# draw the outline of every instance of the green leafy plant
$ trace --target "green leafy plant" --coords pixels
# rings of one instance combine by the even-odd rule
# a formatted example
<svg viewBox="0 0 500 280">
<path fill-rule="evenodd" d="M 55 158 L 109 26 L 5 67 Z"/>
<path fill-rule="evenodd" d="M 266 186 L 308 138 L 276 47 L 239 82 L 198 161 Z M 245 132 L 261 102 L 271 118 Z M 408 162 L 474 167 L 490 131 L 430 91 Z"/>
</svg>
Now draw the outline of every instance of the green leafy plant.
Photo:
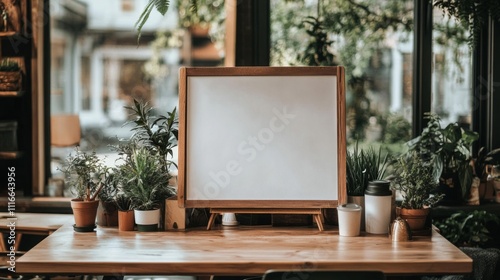
<svg viewBox="0 0 500 280">
<path fill-rule="evenodd" d="M 130 198 L 134 209 L 143 210 L 150 210 L 160 207 L 163 201 L 167 198 L 176 194 L 176 190 L 167 184 L 171 177 L 170 172 L 171 166 L 176 164 L 168 158 L 173 156 L 173 148 L 177 146 L 178 128 L 178 120 L 175 108 L 165 116 L 152 116 L 152 108 L 145 103 L 134 100 L 134 105 L 130 107 L 125 107 L 130 111 L 133 118 L 129 123 L 133 123 L 134 127 L 132 128 L 133 134 L 130 139 L 121 141 L 118 145 L 113 147 L 122 157 L 123 162 L 114 169 L 114 176 L 121 193 Z"/>
<path fill-rule="evenodd" d="M 149 0 L 149 1 L 140 16 L 135 25 L 136 29 L 137 27 L 138 35 L 137 42 L 139 43 L 141 36 L 142 29 L 144 25 L 147 21 L 153 9 L 156 9 L 161 15 L 165 15 L 170 5 L 170 0 Z M 194 1 L 196 0 L 191 0 Z"/>
<path fill-rule="evenodd" d="M 66 183 L 71 189 L 71 190 L 76 197 L 85 201 L 94 200 L 104 187 L 105 189 L 108 185 L 109 168 L 105 166 L 97 155 L 95 151 L 91 152 L 86 152 L 82 151 L 77 147 L 74 153 L 70 154 L 65 160 L 63 167 L 59 169 L 63 171 L 66 177 Z"/>
<path fill-rule="evenodd" d="M 442 220 L 435 220 L 434 225 L 439 228 L 441 234 L 452 243 L 457 246 L 462 246 L 481 247 L 487 244 L 488 241 L 493 240 L 491 234 L 488 229 L 488 225 L 497 225 L 500 223 L 500 219 L 494 214 L 484 211 L 475 210 L 469 213 L 462 211 L 453 214 L 449 217 Z"/>
<path fill-rule="evenodd" d="M 440 123 L 440 117 L 433 113 L 426 113 L 425 117 L 428 121 L 427 125 L 423 130 L 421 135 L 407 142 L 410 151 L 416 152 L 423 158 L 430 159 L 434 173 L 434 179 L 437 180 L 445 175 L 457 175 L 462 191 L 462 197 L 466 196 L 468 188 L 471 184 L 473 171 L 470 162 L 472 158 L 471 146 L 479 137 L 476 132 L 464 130 L 456 123 L 451 123 L 443 128 Z"/>
<path fill-rule="evenodd" d="M 20 67 L 18 63 L 9 59 L 2 59 L 2 60 L 0 63 L 0 71 L 11 72 L 13 72 L 20 71 Z"/>
<path fill-rule="evenodd" d="M 132 136 L 133 141 L 136 141 L 150 150 L 155 150 L 154 155 L 158 156 L 160 162 L 164 171 L 168 173 L 170 170 L 171 166 L 176 164 L 168 158 L 173 156 L 173 148 L 177 146 L 178 132 L 178 119 L 175 107 L 166 117 L 161 115 L 157 117 L 151 116 L 152 108 L 146 103 L 142 103 L 134 99 L 134 106 L 126 107 L 134 118 L 131 122 L 136 125 L 131 129 L 134 133 Z"/>
<path fill-rule="evenodd" d="M 368 185 L 368 182 L 375 180 L 380 180 L 384 178 L 388 160 L 388 155 L 382 156 L 381 148 L 377 151 L 371 147 L 366 150 L 360 149 L 357 143 L 352 151 L 347 151 L 346 158 L 346 176 L 347 194 L 351 196 L 360 196 L 364 195 L 365 190 Z"/>
<path fill-rule="evenodd" d="M 118 165 L 114 170 L 120 185 L 121 189 L 126 196 L 130 198 L 134 209 L 143 210 L 151 210 L 159 207 L 163 200 L 171 196 L 175 195 L 175 191 L 172 187 L 168 186 L 168 181 L 170 177 L 169 173 L 165 171 L 158 157 L 154 155 L 154 151 L 132 143 L 130 146 L 130 154 L 126 154 L 123 164 Z"/>
<path fill-rule="evenodd" d="M 403 198 L 401 205 L 402 208 L 413 209 L 421 209 L 425 207 L 431 207 L 437 203 L 443 198 L 443 194 L 433 194 L 438 182 L 433 175 L 433 167 L 426 161 L 422 159 L 419 155 L 414 152 L 409 152 L 398 157 L 394 165 L 394 177 L 392 181 L 392 189 L 400 191 Z"/>
</svg>

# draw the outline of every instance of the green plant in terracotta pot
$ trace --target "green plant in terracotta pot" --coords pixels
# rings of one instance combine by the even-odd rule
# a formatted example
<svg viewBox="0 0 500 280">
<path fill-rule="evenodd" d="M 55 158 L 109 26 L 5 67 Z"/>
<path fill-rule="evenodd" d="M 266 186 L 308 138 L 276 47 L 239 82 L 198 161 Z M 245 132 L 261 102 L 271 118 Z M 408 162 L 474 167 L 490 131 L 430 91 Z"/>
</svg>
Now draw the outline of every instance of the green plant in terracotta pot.
<svg viewBox="0 0 500 280">
<path fill-rule="evenodd" d="M 399 191 L 403 199 L 400 206 L 397 209 L 398 214 L 401 218 L 406 219 L 412 230 L 421 230 L 425 228 L 426 220 L 431 208 L 443 198 L 443 194 L 434 193 L 438 184 L 433 172 L 433 167 L 428 161 L 423 159 L 416 152 L 409 152 L 398 157 L 394 165 L 394 176 L 392 182 L 391 181 L 393 190 Z"/>
<path fill-rule="evenodd" d="M 132 199 L 123 193 L 120 193 L 115 196 L 114 201 L 116 206 L 118 210 L 118 227 L 120 231 L 130 231 L 134 230 L 135 224 L 134 213 L 132 203 Z"/>
<path fill-rule="evenodd" d="M 61 170 L 63 171 L 66 177 L 66 183 L 75 196 L 71 201 L 71 206 L 74 214 L 75 222 L 75 230 L 86 231 L 92 231 L 95 227 L 97 209 L 99 204 L 98 195 L 103 189 L 107 187 L 107 179 L 109 175 L 109 169 L 102 162 L 95 152 L 86 152 L 82 151 L 77 147 L 74 152 L 67 157 Z"/>
</svg>

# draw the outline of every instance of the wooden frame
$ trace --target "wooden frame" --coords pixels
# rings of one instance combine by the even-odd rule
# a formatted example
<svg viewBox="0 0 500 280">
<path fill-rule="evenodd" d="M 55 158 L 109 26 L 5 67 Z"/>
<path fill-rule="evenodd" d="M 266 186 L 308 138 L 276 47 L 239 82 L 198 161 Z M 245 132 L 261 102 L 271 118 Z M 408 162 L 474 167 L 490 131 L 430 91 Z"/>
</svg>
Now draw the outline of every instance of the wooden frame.
<svg viewBox="0 0 500 280">
<path fill-rule="evenodd" d="M 218 209 L 298 209 L 310 209 L 333 208 L 346 201 L 345 176 L 345 160 L 346 146 L 345 123 L 345 92 L 344 71 L 343 67 L 234 67 L 198 68 L 180 68 L 179 89 L 179 102 L 180 106 L 179 115 L 179 152 L 178 197 L 180 207 L 198 208 L 203 207 Z M 257 199 L 253 198 L 247 199 L 219 199 L 215 197 L 206 197 L 206 199 L 192 199 L 189 192 L 194 190 L 189 184 L 191 172 L 194 173 L 192 165 L 196 164 L 194 160 L 190 161 L 190 149 L 196 146 L 193 142 L 194 132 L 190 130 L 195 125 L 190 123 L 197 117 L 194 106 L 196 98 L 203 95 L 195 91 L 201 88 L 203 92 L 211 86 L 205 82 L 223 77 L 237 77 L 245 79 L 250 76 L 252 84 L 266 83 L 264 77 L 281 81 L 293 82 L 298 79 L 305 81 L 317 82 L 317 78 L 326 80 L 330 79 L 335 80 L 335 88 L 327 88 L 332 92 L 325 93 L 320 89 L 316 91 L 316 85 L 307 83 L 308 91 L 315 92 L 335 99 L 336 108 L 331 108 L 331 112 L 336 123 L 331 124 L 337 146 L 332 148 L 336 154 L 336 170 L 331 171 L 336 174 L 337 189 L 331 197 L 338 199 L 329 199 L 330 194 L 324 194 L 325 199 L 302 199 L 298 197 L 283 199 L 268 198 L 268 193 L 264 193 Z M 231 89 L 231 93 L 224 95 L 224 98 L 239 98 L 239 93 L 243 88 Z M 211 81 L 217 85 L 230 80 L 223 79 Z M 227 136 L 222 137 L 213 135 L 203 135 L 203 137 L 217 137 L 225 141 Z M 318 187 L 313 185 L 307 185 L 308 191 Z M 290 93 L 303 97 L 301 94 L 314 94 L 313 93 Z M 289 85 L 287 91 L 295 91 Z M 198 80 L 197 87 L 195 81 L 201 77 L 205 80 Z M 323 113 L 312 112 L 311 116 Z M 224 116 L 225 112 L 215 111 Z M 235 110 L 228 113 L 225 117 L 233 117 L 229 114 Z M 208 151 L 209 147 L 205 147 L 203 151 Z M 329 172 L 317 172 L 322 175 Z M 249 90 L 254 94 L 260 92 Z M 307 132 L 308 127 L 302 127 Z M 239 86 L 238 82 L 232 85 Z M 255 108 L 246 108 L 251 111 Z M 211 97 L 206 100 L 210 100 L 215 98 Z M 284 196 L 290 195 L 284 192 Z M 244 107 L 237 110 L 244 110 Z M 221 93 L 215 89 L 216 93 Z M 315 141 L 311 141 L 313 146 Z M 320 133 L 317 138 L 321 137 Z"/>
</svg>

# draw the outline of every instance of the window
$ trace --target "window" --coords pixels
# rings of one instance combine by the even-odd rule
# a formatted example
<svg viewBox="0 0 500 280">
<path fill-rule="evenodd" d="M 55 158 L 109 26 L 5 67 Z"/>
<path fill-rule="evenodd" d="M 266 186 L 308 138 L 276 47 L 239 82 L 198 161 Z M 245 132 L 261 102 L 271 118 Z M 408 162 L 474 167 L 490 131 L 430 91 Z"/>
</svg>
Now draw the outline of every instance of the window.
<svg viewBox="0 0 500 280">
<path fill-rule="evenodd" d="M 413 1 L 357 1 L 333 0 L 289 1 L 271 0 L 271 65 L 307 65 L 311 66 L 328 65 L 343 65 L 346 70 L 347 94 L 347 128 L 348 142 L 353 143 L 359 141 L 369 143 L 380 142 L 398 145 L 410 139 L 411 134 L 412 98 L 412 65 L 413 55 L 412 33 Z"/>
</svg>

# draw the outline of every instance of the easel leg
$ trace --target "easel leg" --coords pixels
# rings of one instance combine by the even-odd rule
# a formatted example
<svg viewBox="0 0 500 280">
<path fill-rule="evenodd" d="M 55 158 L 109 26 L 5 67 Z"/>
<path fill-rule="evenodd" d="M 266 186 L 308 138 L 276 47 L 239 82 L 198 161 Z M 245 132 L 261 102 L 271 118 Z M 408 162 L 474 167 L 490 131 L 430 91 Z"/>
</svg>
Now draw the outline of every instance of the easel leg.
<svg viewBox="0 0 500 280">
<path fill-rule="evenodd" d="M 211 215 L 208 222 L 207 229 L 208 230 L 210 230 L 215 221 L 215 219 L 217 215 L 217 213 L 211 213 Z"/>
<path fill-rule="evenodd" d="M 324 230 L 321 218 L 321 215 L 319 214 L 315 214 L 313 215 L 316 222 L 319 230 L 322 231 Z"/>
<path fill-rule="evenodd" d="M 5 243 L 4 237 L 2 232 L 0 232 L 0 238 L 1 236 L 0 245 L 0 249 L 2 252 L 6 252 L 7 251 Z"/>
</svg>

